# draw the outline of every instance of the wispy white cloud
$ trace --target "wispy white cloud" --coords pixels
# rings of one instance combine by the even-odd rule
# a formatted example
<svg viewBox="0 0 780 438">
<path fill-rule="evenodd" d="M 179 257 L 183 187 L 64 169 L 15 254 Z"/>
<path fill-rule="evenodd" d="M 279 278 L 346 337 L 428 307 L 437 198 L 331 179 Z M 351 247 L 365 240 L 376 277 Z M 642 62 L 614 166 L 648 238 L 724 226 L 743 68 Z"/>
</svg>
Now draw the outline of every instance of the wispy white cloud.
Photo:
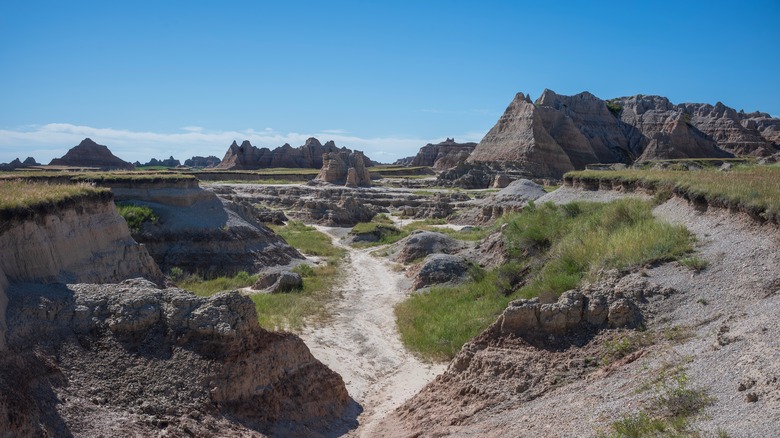
<svg viewBox="0 0 780 438">
<path fill-rule="evenodd" d="M 32 156 L 45 165 L 52 159 L 61 156 L 86 137 L 109 147 L 114 154 L 127 161 L 138 161 L 145 162 L 152 158 L 165 158 L 171 155 L 182 161 L 196 155 L 206 156 L 215 155 L 221 158 L 232 141 L 249 140 L 254 146 L 274 148 L 286 143 L 295 146 L 302 145 L 308 137 L 315 137 L 322 141 L 334 140 L 337 145 L 364 151 L 372 159 L 384 162 L 391 162 L 398 158 L 414 155 L 424 144 L 442 142 L 445 138 L 365 137 L 351 135 L 348 131 L 338 129 L 307 133 L 280 133 L 271 128 L 265 128 L 259 131 L 250 128 L 236 131 L 212 131 L 196 126 L 182 127 L 179 132 L 165 133 L 94 127 L 61 123 L 52 123 L 47 125 L 26 126 L 15 129 L 0 129 L 0 162 L 8 162 L 18 157 L 22 159 Z M 479 141 L 481 133 L 468 133 L 455 138 L 459 141 Z"/>
</svg>

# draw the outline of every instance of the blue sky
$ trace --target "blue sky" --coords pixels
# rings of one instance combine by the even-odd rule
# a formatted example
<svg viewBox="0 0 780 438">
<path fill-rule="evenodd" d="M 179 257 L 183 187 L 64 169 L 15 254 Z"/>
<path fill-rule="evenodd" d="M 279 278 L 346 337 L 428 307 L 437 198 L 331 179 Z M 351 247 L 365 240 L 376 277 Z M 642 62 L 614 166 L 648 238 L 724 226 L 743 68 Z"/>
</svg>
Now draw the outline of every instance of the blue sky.
<svg viewBox="0 0 780 438">
<path fill-rule="evenodd" d="M 477 141 L 491 128 L 518 90 L 537 97 L 546 87 L 564 95 L 587 91 L 604 98 L 638 94 L 660 94 L 675 102 L 722 102 L 734 108 L 780 114 L 780 0 L 735 2 L 648 2 L 396 1 L 248 1 L 244 2 L 166 1 L 3 1 L 0 5 L 0 162 L 32 156 L 46 164 L 88 136 L 128 161 L 174 156 L 182 160 L 194 155 L 223 155 L 232 140 L 248 139 L 258 146 L 301 145 L 309 135 L 366 152 L 374 160 L 387 161 L 413 154 L 425 143 L 453 137 L 461 141 Z"/>
</svg>

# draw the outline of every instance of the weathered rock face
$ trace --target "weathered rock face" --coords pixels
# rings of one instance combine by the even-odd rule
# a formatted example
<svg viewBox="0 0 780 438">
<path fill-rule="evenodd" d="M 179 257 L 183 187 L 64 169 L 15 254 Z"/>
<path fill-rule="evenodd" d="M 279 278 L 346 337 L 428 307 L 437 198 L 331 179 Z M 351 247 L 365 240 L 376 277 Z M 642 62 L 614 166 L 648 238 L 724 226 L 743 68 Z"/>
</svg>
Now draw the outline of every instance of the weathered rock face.
<svg viewBox="0 0 780 438">
<path fill-rule="evenodd" d="M 538 177 L 560 178 L 563 172 L 596 163 L 631 163 L 637 160 L 692 158 L 722 158 L 740 155 L 767 156 L 777 152 L 780 147 L 780 120 L 763 113 L 750 113 L 738 112 L 720 103 L 714 106 L 706 104 L 673 104 L 665 97 L 640 95 L 604 101 L 586 92 L 571 96 L 563 96 L 546 89 L 534 105 L 520 92 L 496 125 L 477 146 L 467 162 L 514 162 Z"/>
<path fill-rule="evenodd" d="M 344 185 L 348 187 L 369 187 L 371 184 L 371 177 L 365 162 L 365 157 L 361 151 L 348 152 L 344 151 L 334 153 L 325 153 L 322 157 L 322 167 L 315 180 L 316 181 L 340 185 Z"/>
<path fill-rule="evenodd" d="M 327 431 L 340 417 L 350 400 L 341 377 L 316 360 L 297 336 L 287 333 L 269 333 L 258 326 L 254 302 L 234 291 L 203 299 L 181 289 L 161 289 L 144 280 L 130 280 L 116 285 L 13 285 L 10 290 L 8 350 L 0 359 L 0 431 L 18 436 L 107 436 L 121 430 L 123 434 L 146 436 L 257 436 L 261 433 L 277 436 L 304 436 Z"/>
<path fill-rule="evenodd" d="M 535 177 L 559 176 L 568 171 L 575 169 L 569 157 L 558 143 L 550 136 L 543 123 L 541 113 L 526 95 L 518 93 L 497 123 L 480 142 L 469 157 L 466 162 L 511 162 L 516 163 L 525 168 Z"/>
<path fill-rule="evenodd" d="M 414 276 L 411 289 L 416 290 L 426 287 L 439 284 L 454 284 L 466 281 L 469 277 L 469 269 L 471 265 L 465 258 L 455 255 L 439 253 L 427 256 L 423 261 L 419 269 Z"/>
<path fill-rule="evenodd" d="M 436 232 L 424 231 L 414 232 L 414 233 L 398 242 L 394 246 L 398 251 L 395 257 L 396 261 L 402 263 L 408 263 L 425 257 L 429 255 L 438 253 L 451 254 L 456 252 L 463 247 L 461 242 L 445 234 Z"/>
<path fill-rule="evenodd" d="M 136 277 L 143 277 L 159 283 L 163 281 L 162 274 L 144 246 L 135 242 L 131 236 L 126 222 L 118 214 L 110 193 L 104 192 L 92 197 L 79 199 L 70 206 L 45 213 L 37 214 L 30 218 L 16 218 L 4 219 L 0 234 L 0 270 L 10 282 L 22 281 L 47 283 L 60 282 L 114 282 Z"/>
<path fill-rule="evenodd" d="M 613 328 L 633 327 L 642 322 L 642 304 L 648 300 L 661 300 L 675 291 L 647 282 L 636 274 L 622 279 L 615 278 L 565 293 L 555 302 L 542 303 L 537 300 L 513 302 L 492 326 L 466 344 L 450 363 L 448 370 L 399 408 L 388 420 L 388 424 L 401 424 L 403 430 L 392 429 L 397 436 L 412 436 L 417 433 L 434 436 L 466 436 L 467 426 L 502 412 L 508 406 L 516 407 L 547 394 L 560 386 L 561 381 L 578 381 L 594 371 L 593 357 L 604 355 L 603 345 L 610 337 L 608 331 Z M 525 436 L 511 426 L 494 435 Z M 510 423 L 522 424 L 513 417 Z"/>
<path fill-rule="evenodd" d="M 189 167 L 200 168 L 208 168 L 215 167 L 220 164 L 221 160 L 215 156 L 201 157 L 203 156 L 193 156 L 192 158 L 185 160 L 184 165 Z"/>
<path fill-rule="evenodd" d="M 97 144 L 89 138 L 86 138 L 78 145 L 70 149 L 63 157 L 52 160 L 48 165 L 67 166 L 97 168 L 103 170 L 131 170 L 135 167 L 130 163 L 126 162 L 115 156 L 106 146 Z"/>
<path fill-rule="evenodd" d="M 231 144 L 222 161 L 215 167 L 220 169 L 243 170 L 251 170 L 263 168 L 313 168 L 318 169 L 323 166 L 322 158 L 324 153 L 351 152 L 348 148 L 338 148 L 333 141 L 328 141 L 323 145 L 315 138 L 309 138 L 304 145 L 293 149 L 288 143 L 273 150 L 252 146 L 250 142 L 246 140 L 239 146 L 235 141 Z M 370 160 L 366 159 L 366 166 L 374 165 Z"/>
<path fill-rule="evenodd" d="M 333 186 L 278 186 L 251 184 L 214 184 L 208 188 L 217 193 L 220 197 L 234 201 L 266 205 L 271 207 L 285 210 L 291 218 L 324 225 L 345 227 L 352 226 L 359 222 L 369 222 L 376 214 L 396 211 L 407 217 L 420 219 L 429 218 L 444 218 L 453 213 L 456 206 L 470 200 L 467 194 L 454 192 L 437 194 L 433 196 L 394 189 L 384 189 L 356 190 L 349 188 Z"/>
<path fill-rule="evenodd" d="M 212 192 L 198 187 L 197 182 L 193 180 L 173 183 L 135 183 L 113 184 L 111 188 L 117 200 L 150 207 L 159 217 L 157 223 L 146 223 L 133 237 L 145 244 L 153 258 L 164 271 L 177 267 L 187 272 L 200 274 L 208 278 L 221 275 L 232 275 L 240 271 L 254 272 L 270 266 L 283 265 L 304 257 L 267 227 L 261 223 L 251 207 L 239 205 L 220 199 Z"/>
<path fill-rule="evenodd" d="M 458 143 L 448 137 L 445 141 L 437 144 L 428 144 L 422 147 L 409 164 L 411 166 L 430 166 L 437 170 L 445 170 L 454 167 L 460 162 L 465 161 L 477 145 L 476 143 Z"/>
<path fill-rule="evenodd" d="M 622 108 L 619 112 L 621 121 L 637 129 L 628 136 L 630 148 L 640 154 L 640 160 L 702 157 L 709 158 L 723 158 L 733 156 L 729 151 L 734 152 L 726 143 L 711 135 L 711 132 L 702 130 L 703 124 L 693 122 L 691 110 L 685 107 L 695 108 L 702 105 L 696 104 L 673 105 L 667 98 L 656 96 L 639 96 L 611 100 L 612 104 Z"/>
</svg>

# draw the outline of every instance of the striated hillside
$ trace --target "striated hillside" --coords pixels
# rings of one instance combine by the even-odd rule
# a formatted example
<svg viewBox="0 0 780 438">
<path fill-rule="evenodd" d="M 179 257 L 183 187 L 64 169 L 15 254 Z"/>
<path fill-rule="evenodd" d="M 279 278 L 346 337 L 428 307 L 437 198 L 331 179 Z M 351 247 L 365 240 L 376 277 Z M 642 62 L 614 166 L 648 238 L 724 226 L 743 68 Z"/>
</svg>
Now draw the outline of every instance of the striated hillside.
<svg viewBox="0 0 780 438">
<path fill-rule="evenodd" d="M 460 162 L 464 161 L 473 151 L 477 144 L 472 142 L 462 143 L 455 142 L 454 138 L 448 138 L 444 141 L 436 144 L 428 144 L 420 148 L 419 152 L 407 163 L 403 163 L 412 166 L 427 166 L 432 167 L 436 170 L 445 170 L 454 167 Z"/>
<path fill-rule="evenodd" d="M 571 96 L 560 95 L 546 89 L 535 103 L 522 93 L 518 93 L 497 123 L 480 142 L 469 157 L 468 162 L 494 162 L 520 164 L 531 176 L 560 178 L 566 171 L 584 168 L 587 164 L 602 163 L 631 163 L 644 160 L 689 158 L 727 158 L 736 155 L 767 156 L 780 151 L 780 120 L 763 113 L 749 113 L 739 112 L 722 104 L 673 104 L 665 97 L 639 95 L 605 101 L 587 92 Z"/>
</svg>

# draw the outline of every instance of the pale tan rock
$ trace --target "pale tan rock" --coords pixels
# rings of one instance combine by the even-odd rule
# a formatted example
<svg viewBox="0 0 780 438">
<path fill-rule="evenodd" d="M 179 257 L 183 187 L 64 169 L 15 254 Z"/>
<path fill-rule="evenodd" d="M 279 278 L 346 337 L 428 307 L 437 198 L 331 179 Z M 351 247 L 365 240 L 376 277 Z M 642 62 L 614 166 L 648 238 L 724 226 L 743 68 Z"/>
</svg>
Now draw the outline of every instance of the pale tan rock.
<svg viewBox="0 0 780 438">
<path fill-rule="evenodd" d="M 17 281 L 51 283 L 56 282 L 114 282 L 136 277 L 144 277 L 159 283 L 163 281 L 161 272 L 145 248 L 134 241 L 124 220 L 118 213 L 110 195 L 78 200 L 74 205 L 37 216 L 28 220 L 9 220 L 0 233 L 0 269 L 11 282 Z"/>
<path fill-rule="evenodd" d="M 322 156 L 323 165 L 315 180 L 322 182 L 340 185 L 344 185 L 348 187 L 367 187 L 371 185 L 371 180 L 369 171 L 365 163 L 365 157 L 361 151 L 356 151 L 349 153 L 343 151 L 336 153 L 327 153 Z"/>
</svg>

